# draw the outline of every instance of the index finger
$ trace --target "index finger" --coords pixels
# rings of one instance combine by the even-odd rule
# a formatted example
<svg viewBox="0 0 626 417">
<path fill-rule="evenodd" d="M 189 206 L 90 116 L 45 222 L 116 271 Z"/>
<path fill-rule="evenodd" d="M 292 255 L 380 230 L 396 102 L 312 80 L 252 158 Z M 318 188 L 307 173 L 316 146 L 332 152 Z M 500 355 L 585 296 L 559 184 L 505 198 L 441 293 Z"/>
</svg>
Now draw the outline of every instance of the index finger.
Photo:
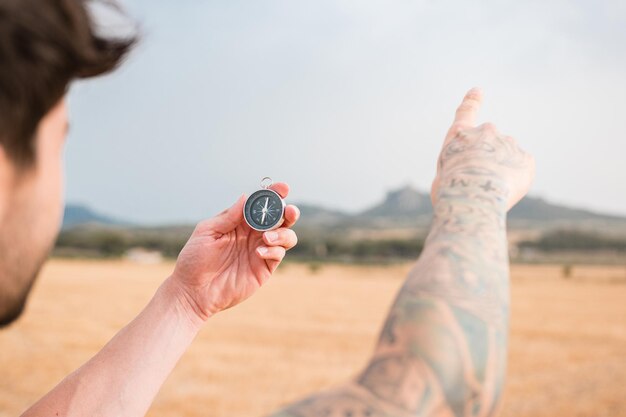
<svg viewBox="0 0 626 417">
<path fill-rule="evenodd" d="M 483 97 L 482 90 L 475 87 L 468 91 L 459 107 L 457 108 L 454 123 L 454 125 L 458 125 L 470 127 L 474 127 L 476 124 L 476 117 L 482 103 Z"/>
</svg>

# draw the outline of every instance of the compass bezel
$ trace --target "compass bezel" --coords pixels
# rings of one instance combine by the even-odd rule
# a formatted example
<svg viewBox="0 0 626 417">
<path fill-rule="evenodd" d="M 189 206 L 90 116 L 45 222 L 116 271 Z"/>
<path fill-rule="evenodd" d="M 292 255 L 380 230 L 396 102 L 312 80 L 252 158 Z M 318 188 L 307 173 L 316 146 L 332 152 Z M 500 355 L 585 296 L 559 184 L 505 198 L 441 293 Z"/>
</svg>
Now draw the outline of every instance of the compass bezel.
<svg viewBox="0 0 626 417">
<path fill-rule="evenodd" d="M 284 221 L 284 214 L 286 205 L 284 201 L 278 193 L 270 189 L 262 189 L 255 192 L 248 197 L 243 208 L 243 215 L 247 224 L 254 230 L 263 232 L 276 229 L 280 227 Z M 273 224 L 265 226 L 260 225 L 255 222 L 251 214 L 252 204 L 259 198 L 269 194 L 276 198 L 280 203 L 280 215 L 277 221 Z"/>
</svg>

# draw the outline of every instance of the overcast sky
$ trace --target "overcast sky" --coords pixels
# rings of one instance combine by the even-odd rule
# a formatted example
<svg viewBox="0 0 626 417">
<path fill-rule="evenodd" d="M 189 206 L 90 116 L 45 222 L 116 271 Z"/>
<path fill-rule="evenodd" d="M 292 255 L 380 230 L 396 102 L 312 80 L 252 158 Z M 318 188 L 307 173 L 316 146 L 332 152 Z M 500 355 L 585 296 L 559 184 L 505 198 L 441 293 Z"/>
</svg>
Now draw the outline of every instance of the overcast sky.
<svg viewBox="0 0 626 417">
<path fill-rule="evenodd" d="M 232 203 L 242 192 L 253 193 L 263 175 L 291 183 L 291 199 L 356 211 L 380 200 L 387 190 L 409 184 L 427 190 L 433 177 L 436 157 L 455 109 L 466 90 L 475 85 L 483 87 L 486 98 L 480 121 L 493 121 L 501 130 L 515 138 L 537 157 L 537 177 L 532 193 L 557 202 L 626 215 L 626 2 L 620 0 L 588 1 L 340 0 L 197 1 L 126 0 L 126 9 L 140 23 L 143 41 L 118 74 L 74 85 L 70 95 L 72 126 L 67 152 L 67 201 L 85 203 L 104 213 L 143 223 L 191 221 L 210 216 Z"/>
</svg>

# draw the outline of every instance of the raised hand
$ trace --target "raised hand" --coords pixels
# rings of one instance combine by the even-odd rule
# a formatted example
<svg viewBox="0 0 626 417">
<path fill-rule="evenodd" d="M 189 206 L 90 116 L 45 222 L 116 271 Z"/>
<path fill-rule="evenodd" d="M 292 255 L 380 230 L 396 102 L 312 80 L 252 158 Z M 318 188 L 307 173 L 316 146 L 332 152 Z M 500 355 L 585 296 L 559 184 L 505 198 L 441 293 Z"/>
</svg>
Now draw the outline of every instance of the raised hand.
<svg viewBox="0 0 626 417">
<path fill-rule="evenodd" d="M 289 228 L 297 222 L 300 213 L 297 207 L 289 204 L 285 210 L 285 221 L 281 228 L 263 233 L 252 229 L 244 222 L 243 211 L 246 196 L 241 196 L 234 205 L 213 218 L 199 223 L 179 256 L 171 279 L 175 282 L 195 314 L 203 320 L 218 312 L 238 304 L 250 296 L 267 281 L 283 259 L 287 251 L 297 244 L 297 237 L 294 231 Z M 285 199 L 290 188 L 284 183 L 276 183 L 270 187 Z"/>
<path fill-rule="evenodd" d="M 272 417 L 361 416 L 495 416 L 503 390 L 506 368 L 509 315 L 509 275 L 506 230 L 506 210 L 515 204 L 527 192 L 534 174 L 534 159 L 519 148 L 513 139 L 500 135 L 492 124 L 476 126 L 475 119 L 482 97 L 480 90 L 470 90 L 457 111 L 455 121 L 445 139 L 432 192 L 434 211 L 432 227 L 418 261 L 411 270 L 391 308 L 373 356 L 363 371 L 354 379 L 335 389 L 316 394 L 282 410 Z"/>
<path fill-rule="evenodd" d="M 515 205 L 528 191 L 534 177 L 535 167 L 534 158 L 520 148 L 512 137 L 501 134 L 492 123 L 486 123 L 476 127 L 476 116 L 482 102 L 482 92 L 475 88 L 468 92 L 456 112 L 455 120 L 446 136 L 441 154 L 438 161 L 437 174 L 432 187 L 431 196 L 434 206 L 437 202 L 441 188 L 449 189 L 454 187 L 471 185 L 483 187 L 485 191 L 500 192 L 506 200 L 507 210 Z"/>
</svg>

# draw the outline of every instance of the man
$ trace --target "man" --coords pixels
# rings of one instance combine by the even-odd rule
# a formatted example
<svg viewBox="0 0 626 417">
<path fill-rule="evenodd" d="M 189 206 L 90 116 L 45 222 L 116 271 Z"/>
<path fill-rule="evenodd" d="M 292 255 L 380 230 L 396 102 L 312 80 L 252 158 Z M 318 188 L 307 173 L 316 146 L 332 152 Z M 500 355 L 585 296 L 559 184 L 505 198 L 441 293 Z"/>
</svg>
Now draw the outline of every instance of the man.
<svg viewBox="0 0 626 417">
<path fill-rule="evenodd" d="M 504 380 L 508 323 L 508 266 L 505 224 L 506 213 L 528 190 L 535 170 L 532 158 L 490 124 L 475 127 L 475 116 L 482 98 L 479 90 L 470 90 L 457 112 L 455 122 L 446 137 L 432 190 L 435 219 L 424 250 L 394 302 L 371 361 L 359 375 L 343 385 L 312 396 L 278 412 L 275 416 L 429 416 L 494 415 Z M 68 126 L 64 94 L 72 80 L 104 74 L 116 68 L 132 45 L 132 40 L 108 39 L 97 35 L 82 0 L 0 0 L 0 322 L 5 325 L 18 318 L 33 282 L 58 232 L 62 207 L 62 150 Z M 96 355 L 23 414 L 27 416 L 144 416 L 160 387 L 205 321 L 215 314 L 246 299 L 267 281 L 297 238 L 290 228 L 300 216 L 295 206 L 287 206 L 285 226 L 273 232 L 259 233 L 250 229 L 242 219 L 243 195 L 233 206 L 213 218 L 199 223 L 180 255 L 171 276 L 167 277 L 146 308 Z M 272 187 L 285 198 L 289 189 L 281 182 Z"/>
</svg>

